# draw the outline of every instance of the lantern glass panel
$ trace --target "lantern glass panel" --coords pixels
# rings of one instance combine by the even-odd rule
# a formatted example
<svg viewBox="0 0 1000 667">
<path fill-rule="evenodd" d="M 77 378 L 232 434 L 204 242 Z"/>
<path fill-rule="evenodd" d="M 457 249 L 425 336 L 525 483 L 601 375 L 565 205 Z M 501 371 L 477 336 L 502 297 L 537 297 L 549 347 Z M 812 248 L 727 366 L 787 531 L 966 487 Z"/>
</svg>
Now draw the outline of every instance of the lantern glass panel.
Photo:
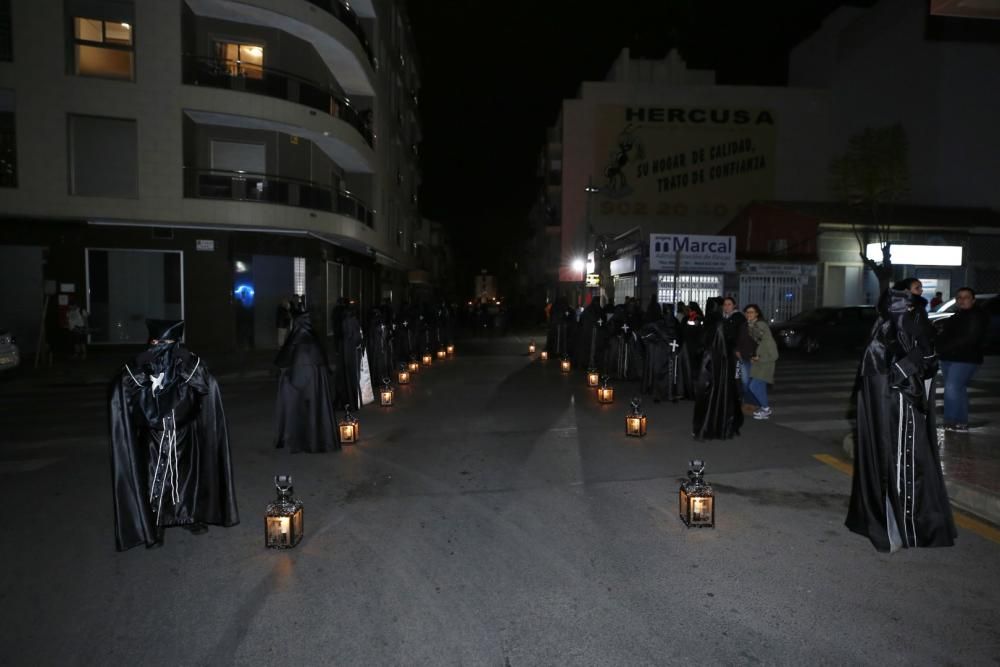
<svg viewBox="0 0 1000 667">
<path fill-rule="evenodd" d="M 630 436 L 641 437 L 646 434 L 646 425 L 647 419 L 645 415 L 628 415 L 626 418 L 626 434 Z"/>
<path fill-rule="evenodd" d="M 536 350 L 536 347 L 534 343 L 530 343 L 528 349 L 529 354 L 534 354 Z"/>
<path fill-rule="evenodd" d="M 598 387 L 597 391 L 598 399 L 599 403 L 613 403 L 614 391 L 613 387 Z"/>
<path fill-rule="evenodd" d="M 548 359 L 548 352 L 543 350 L 540 355 L 540 356 L 543 361 Z"/>
<path fill-rule="evenodd" d="M 597 387 L 599 384 L 599 374 L 596 372 L 588 372 L 587 378 L 588 386 L 593 387 Z"/>
<path fill-rule="evenodd" d="M 341 422 L 339 425 L 340 439 L 342 443 L 347 444 L 356 442 L 359 434 L 358 424 L 355 422 Z"/>
<path fill-rule="evenodd" d="M 448 355 L 452 355 L 455 353 L 455 349 L 454 345 L 448 345 L 446 349 L 446 351 Z"/>
<path fill-rule="evenodd" d="M 419 371 L 419 364 L 417 361 L 413 360 L 413 361 L 409 362 L 408 367 L 409 372 L 411 373 L 415 373 Z"/>
<path fill-rule="evenodd" d="M 303 504 L 299 501 L 291 499 L 275 501 L 267 506 L 265 520 L 265 545 L 269 548 L 285 549 L 294 547 L 302 538 L 304 525 Z"/>
<path fill-rule="evenodd" d="M 714 527 L 714 494 L 710 486 L 706 484 L 696 486 L 686 482 L 681 488 L 679 494 L 679 507 L 680 517 L 688 527 Z"/>
<path fill-rule="evenodd" d="M 408 384 L 410 381 L 409 371 L 402 370 L 399 371 L 397 380 L 400 385 L 404 384 Z"/>
<path fill-rule="evenodd" d="M 380 405 L 386 407 L 390 407 L 393 403 L 393 391 L 391 388 L 387 388 L 380 391 Z"/>
<path fill-rule="evenodd" d="M 432 364 L 433 358 L 431 354 L 429 353 L 425 353 L 422 357 L 422 362 L 424 365 L 428 365 L 428 366 Z"/>
<path fill-rule="evenodd" d="M 441 349 L 437 351 L 437 355 L 438 359 L 442 359 L 446 358 L 447 354 L 447 352 L 445 349 Z"/>
<path fill-rule="evenodd" d="M 561 360 L 561 371 L 564 373 L 569 373 L 571 369 L 571 362 L 568 360 Z"/>
</svg>

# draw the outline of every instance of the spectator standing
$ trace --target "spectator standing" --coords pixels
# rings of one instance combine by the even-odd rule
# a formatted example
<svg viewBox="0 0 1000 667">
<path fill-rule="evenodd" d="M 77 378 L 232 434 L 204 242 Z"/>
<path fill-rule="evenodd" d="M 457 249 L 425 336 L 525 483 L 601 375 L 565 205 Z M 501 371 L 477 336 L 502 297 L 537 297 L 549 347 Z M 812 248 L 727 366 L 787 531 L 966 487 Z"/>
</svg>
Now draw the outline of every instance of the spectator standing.
<svg viewBox="0 0 1000 667">
<path fill-rule="evenodd" d="M 936 291 L 934 297 L 930 300 L 929 306 L 930 312 L 934 312 L 943 302 L 943 293 L 940 291 Z"/>
<path fill-rule="evenodd" d="M 944 425 L 946 430 L 957 431 L 968 431 L 968 385 L 983 361 L 983 348 L 989 325 L 989 315 L 976 305 L 975 291 L 968 287 L 962 287 L 957 291 L 956 300 L 958 311 L 944 322 L 936 343 L 945 385 L 944 392 Z"/>
<path fill-rule="evenodd" d="M 76 303 L 72 302 L 67 311 L 67 326 L 72 344 L 72 357 L 81 360 L 85 360 L 87 355 L 87 349 L 88 321 L 89 314 L 86 310 L 82 308 Z"/>
<path fill-rule="evenodd" d="M 769 326 L 763 319 L 759 307 L 755 304 L 750 304 L 744 310 L 747 322 L 747 330 L 756 350 L 751 354 L 747 382 L 748 396 L 759 408 L 752 413 L 755 420 L 768 420 L 772 413 L 768 398 L 768 385 L 774 383 L 775 368 L 778 357 L 778 350 Z"/>
</svg>

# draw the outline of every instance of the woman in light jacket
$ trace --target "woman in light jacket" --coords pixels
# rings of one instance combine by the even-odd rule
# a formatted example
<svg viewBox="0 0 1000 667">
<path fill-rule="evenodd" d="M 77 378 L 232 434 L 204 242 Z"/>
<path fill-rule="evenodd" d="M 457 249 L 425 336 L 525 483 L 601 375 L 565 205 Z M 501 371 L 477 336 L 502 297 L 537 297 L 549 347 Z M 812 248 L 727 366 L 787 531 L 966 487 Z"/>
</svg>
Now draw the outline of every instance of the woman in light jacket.
<svg viewBox="0 0 1000 667">
<path fill-rule="evenodd" d="M 759 407 L 753 414 L 754 419 L 761 420 L 769 419 L 772 413 L 768 400 L 767 386 L 774 383 L 774 375 L 776 362 L 779 357 L 777 347 L 767 322 L 762 318 L 760 309 L 755 303 L 745 306 L 744 313 L 747 319 L 749 333 L 756 345 L 756 351 L 751 360 L 749 392 L 756 400 Z"/>
</svg>

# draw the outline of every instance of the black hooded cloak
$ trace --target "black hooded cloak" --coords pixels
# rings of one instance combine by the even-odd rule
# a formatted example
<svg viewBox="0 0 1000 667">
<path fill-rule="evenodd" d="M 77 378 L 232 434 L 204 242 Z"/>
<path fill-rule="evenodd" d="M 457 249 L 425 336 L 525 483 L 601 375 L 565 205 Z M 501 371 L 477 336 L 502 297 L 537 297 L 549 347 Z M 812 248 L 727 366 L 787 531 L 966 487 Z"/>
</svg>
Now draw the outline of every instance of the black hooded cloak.
<svg viewBox="0 0 1000 667">
<path fill-rule="evenodd" d="M 570 338 L 573 325 L 575 321 L 575 314 L 564 299 L 560 299 L 553 307 L 547 339 L 546 348 L 549 354 L 557 358 L 570 354 L 572 348 Z"/>
<path fill-rule="evenodd" d="M 957 535 L 939 461 L 934 418 L 936 359 L 931 341 L 932 333 L 922 298 L 907 291 L 888 290 L 879 302 L 879 316 L 859 368 L 860 389 L 857 400 L 857 426 L 852 491 L 846 525 L 852 531 L 867 536 L 878 551 L 889 552 L 902 548 L 952 546 Z"/>
<path fill-rule="evenodd" d="M 576 338 L 574 365 L 582 369 L 596 368 L 603 358 L 607 337 L 603 319 L 603 313 L 597 301 L 593 300 L 584 310 L 581 316 Z"/>
<path fill-rule="evenodd" d="M 295 315 L 292 330 L 274 362 L 281 370 L 278 386 L 275 415 L 276 428 L 275 447 L 281 448 L 288 444 L 292 453 L 303 452 L 317 453 L 340 448 L 331 388 L 329 364 L 323 345 L 313 330 L 308 312 L 300 312 Z"/>
<path fill-rule="evenodd" d="M 341 337 L 341 355 L 342 363 L 339 370 L 337 391 L 338 399 L 338 404 L 345 404 L 356 410 L 361 409 L 361 358 L 364 351 L 364 336 L 354 307 L 348 307 L 343 310 Z"/>
<path fill-rule="evenodd" d="M 710 298 L 704 325 L 704 350 L 695 386 L 695 404 L 693 424 L 693 434 L 696 439 L 728 439 L 738 435 L 743 422 L 741 403 L 742 384 L 736 374 L 737 364 L 734 352 L 729 346 L 726 340 L 720 300 Z"/>
<path fill-rule="evenodd" d="M 110 435 L 116 548 L 121 552 L 144 543 L 147 547 L 162 542 L 162 528 L 179 525 L 200 528 L 205 524 L 232 526 L 239 522 L 226 420 L 218 384 L 202 362 L 179 343 L 183 330 L 183 322 L 147 321 L 153 344 L 130 364 L 126 364 L 110 388 Z"/>
<path fill-rule="evenodd" d="M 644 346 L 645 360 L 642 382 L 642 393 L 652 394 L 655 401 L 669 400 L 676 403 L 683 395 L 681 386 L 680 359 L 684 354 L 679 334 L 677 321 L 672 317 L 660 318 L 646 324 L 639 333 Z"/>
<path fill-rule="evenodd" d="M 393 338 L 390 326 L 385 322 L 383 312 L 376 308 L 372 312 L 367 333 L 367 347 L 372 381 L 375 386 L 381 386 L 382 379 L 391 378 L 394 366 L 393 359 Z"/>
<path fill-rule="evenodd" d="M 612 330 L 606 349 L 606 366 L 607 374 L 617 380 L 640 380 L 643 374 L 644 362 L 642 346 L 637 332 L 626 318 L 624 308 L 617 306 L 614 317 L 610 323 Z"/>
</svg>

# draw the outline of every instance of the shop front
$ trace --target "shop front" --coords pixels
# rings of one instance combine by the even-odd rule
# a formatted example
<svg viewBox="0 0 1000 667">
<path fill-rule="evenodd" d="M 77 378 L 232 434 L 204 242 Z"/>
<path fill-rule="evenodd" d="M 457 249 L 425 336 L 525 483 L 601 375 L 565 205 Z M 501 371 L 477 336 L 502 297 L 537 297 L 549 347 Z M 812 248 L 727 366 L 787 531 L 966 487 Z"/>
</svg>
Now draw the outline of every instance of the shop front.
<svg viewBox="0 0 1000 667">
<path fill-rule="evenodd" d="M 735 239 L 731 236 L 715 236 L 676 234 L 650 234 L 649 267 L 650 281 L 655 284 L 657 301 L 662 304 L 676 304 L 679 300 L 688 303 L 694 301 L 703 307 L 708 298 L 724 295 L 725 274 L 735 272 Z"/>
</svg>

